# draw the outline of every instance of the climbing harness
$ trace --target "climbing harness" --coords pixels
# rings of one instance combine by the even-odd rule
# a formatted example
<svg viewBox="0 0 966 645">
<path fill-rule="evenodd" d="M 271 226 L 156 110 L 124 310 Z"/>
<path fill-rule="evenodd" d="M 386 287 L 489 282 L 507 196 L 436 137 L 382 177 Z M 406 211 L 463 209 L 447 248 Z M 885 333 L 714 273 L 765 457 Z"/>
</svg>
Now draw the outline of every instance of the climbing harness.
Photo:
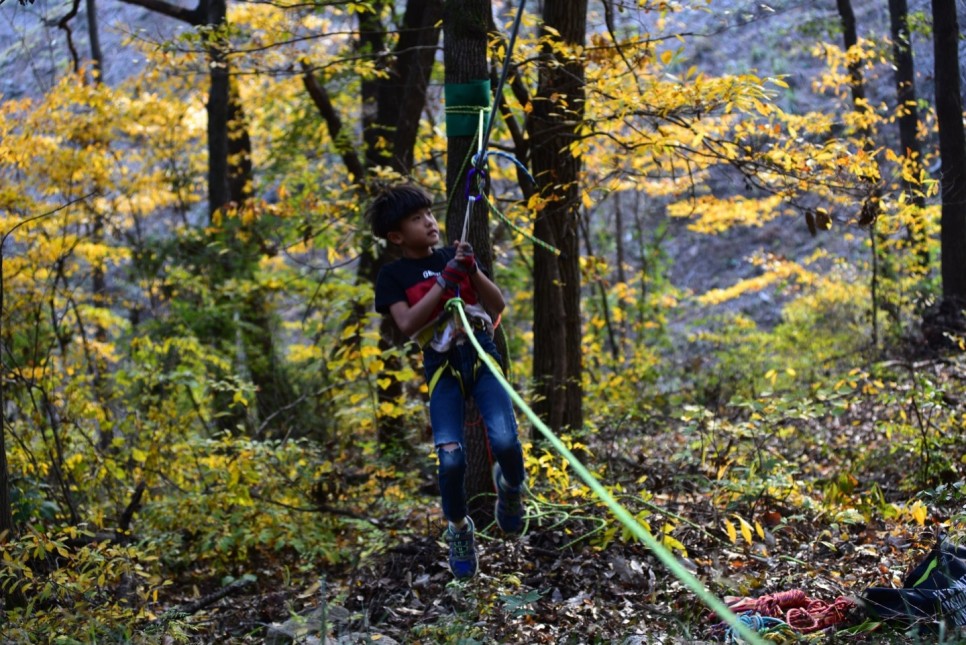
<svg viewBox="0 0 966 645">
<path fill-rule="evenodd" d="M 428 385 L 428 395 L 431 397 L 434 390 L 439 381 L 446 373 L 450 373 L 457 381 L 464 398 L 467 396 L 461 374 L 459 370 L 453 366 L 447 357 L 434 371 Z M 487 323 L 481 319 L 474 318 L 470 320 L 470 327 L 467 331 L 467 336 L 472 335 L 473 332 L 482 330 L 490 333 Z M 484 367 L 483 361 L 477 355 L 477 359 L 473 367 L 473 376 L 474 382 L 478 377 L 480 369 Z M 458 343 L 465 339 L 460 339 Z M 501 368 L 501 376 L 503 372 Z"/>
</svg>

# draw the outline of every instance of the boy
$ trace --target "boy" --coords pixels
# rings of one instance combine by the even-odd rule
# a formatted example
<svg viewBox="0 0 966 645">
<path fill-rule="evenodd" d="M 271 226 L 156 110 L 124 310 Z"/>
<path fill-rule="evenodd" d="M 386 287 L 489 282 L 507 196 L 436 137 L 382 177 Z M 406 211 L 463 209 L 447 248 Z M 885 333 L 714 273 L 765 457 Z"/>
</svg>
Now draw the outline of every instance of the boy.
<svg viewBox="0 0 966 645">
<path fill-rule="evenodd" d="M 403 184 L 386 189 L 374 199 L 367 211 L 374 235 L 398 247 L 403 257 L 384 266 L 378 275 L 375 292 L 376 311 L 391 316 L 401 331 L 418 342 L 423 349 L 425 376 L 429 385 L 430 417 L 439 462 L 438 475 L 443 514 L 448 522 L 445 538 L 449 545 L 449 566 L 457 579 L 474 577 L 478 566 L 473 523 L 467 512 L 464 478 L 466 467 L 463 432 L 465 396 L 473 396 L 485 424 L 490 448 L 497 463 L 492 471 L 497 493 L 495 515 L 498 524 L 505 533 L 516 535 L 524 529 L 521 493 L 525 477 L 522 451 L 510 397 L 480 358 L 466 334 L 472 332 L 482 347 L 499 362 L 499 353 L 492 339 L 492 318 L 506 307 L 502 292 L 478 266 L 469 243 L 457 243 L 451 248 L 435 248 L 440 241 L 439 227 L 431 211 L 432 201 L 428 192 L 415 184 Z M 444 310 L 445 303 L 455 295 L 461 298 L 472 329 L 464 331 L 458 316 Z"/>
</svg>

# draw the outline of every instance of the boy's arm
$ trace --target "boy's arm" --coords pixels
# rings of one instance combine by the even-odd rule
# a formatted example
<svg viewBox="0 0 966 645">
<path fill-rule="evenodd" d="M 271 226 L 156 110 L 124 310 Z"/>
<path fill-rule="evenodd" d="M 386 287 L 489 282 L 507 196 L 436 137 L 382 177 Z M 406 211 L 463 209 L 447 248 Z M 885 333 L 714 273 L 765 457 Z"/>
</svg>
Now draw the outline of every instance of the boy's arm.
<svg viewBox="0 0 966 645">
<path fill-rule="evenodd" d="M 505 299 L 500 289 L 481 271 L 477 270 L 472 248 L 468 243 L 457 243 L 455 259 L 469 270 L 470 280 L 482 305 L 494 318 L 503 312 L 505 308 Z"/>
<path fill-rule="evenodd" d="M 470 276 L 471 282 L 482 305 L 494 318 L 503 312 L 505 308 L 505 300 L 502 291 L 482 271 L 478 271 Z"/>
<path fill-rule="evenodd" d="M 404 335 L 411 337 L 429 322 L 430 318 L 444 296 L 444 289 L 438 284 L 434 284 L 419 301 L 412 305 L 404 300 L 390 305 L 389 311 L 395 323 Z"/>
</svg>

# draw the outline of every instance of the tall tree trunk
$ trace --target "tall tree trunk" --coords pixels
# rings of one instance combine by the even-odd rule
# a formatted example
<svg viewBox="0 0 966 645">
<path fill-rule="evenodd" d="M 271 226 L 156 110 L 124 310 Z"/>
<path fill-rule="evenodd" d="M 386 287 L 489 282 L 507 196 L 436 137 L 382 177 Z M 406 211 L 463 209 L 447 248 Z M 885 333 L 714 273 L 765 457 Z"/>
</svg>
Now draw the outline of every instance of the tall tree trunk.
<svg viewBox="0 0 966 645">
<path fill-rule="evenodd" d="M 885 237 L 876 228 L 880 207 L 881 188 L 870 180 L 868 186 L 868 193 L 863 203 L 859 219 L 859 224 L 869 226 L 872 268 L 870 283 L 872 310 L 870 315 L 872 330 L 872 347 L 877 346 L 879 337 L 878 318 L 880 303 L 880 274 L 895 278 L 894 264 L 884 251 L 887 247 Z M 850 87 L 855 111 L 862 114 L 868 113 L 870 109 L 867 101 L 860 60 L 854 60 L 848 63 Z M 857 46 L 858 42 L 855 16 L 850 0 L 836 0 L 842 22 L 844 43 L 846 52 Z M 875 145 L 872 133 L 864 124 L 857 133 L 861 137 L 864 151 L 870 155 L 874 155 Z M 896 313 L 899 309 L 895 303 L 886 301 L 886 309 Z"/>
<path fill-rule="evenodd" d="M 958 312 L 966 303 L 966 135 L 964 131 L 958 51 L 959 30 L 955 0 L 932 0 L 934 44 L 936 108 L 939 130 L 941 165 L 941 272 L 943 287 L 943 299 L 945 307 Z"/>
<path fill-rule="evenodd" d="M 96 0 L 86 0 L 86 7 L 88 30 L 91 53 L 91 57 L 94 65 L 93 70 L 98 81 L 101 79 L 104 68 L 104 62 L 103 55 L 100 44 L 96 11 Z"/>
<path fill-rule="evenodd" d="M 529 123 L 532 167 L 545 206 L 536 219 L 534 229 L 537 237 L 556 247 L 561 253 L 557 256 L 537 246 L 534 252 L 534 372 L 536 391 L 535 410 L 555 432 L 567 427 L 579 430 L 583 426 L 579 248 L 578 232 L 580 159 L 572 154 L 569 147 L 575 136 L 574 126 L 584 117 L 584 63 L 578 58 L 564 58 L 547 44 L 543 49 L 537 90 Z M 585 39 L 587 0 L 547 0 L 544 5 L 542 37 L 557 38 L 569 45 L 582 45 Z"/>
<path fill-rule="evenodd" d="M 403 173 L 411 172 L 414 161 L 414 152 L 421 114 L 426 105 L 429 82 L 440 37 L 444 6 L 443 0 L 410 1 L 406 5 L 402 29 L 397 47 L 397 59 L 394 74 L 382 82 L 379 89 L 379 121 L 384 122 L 391 119 L 395 126 L 392 135 L 392 167 Z"/>
<path fill-rule="evenodd" d="M 387 78 L 363 79 L 361 92 L 365 170 L 381 165 L 388 165 L 403 176 L 411 173 L 421 114 L 426 104 L 428 87 L 441 31 L 439 25 L 443 10 L 443 0 L 414 0 L 407 3 L 397 41 L 392 54 L 381 56 L 378 66 L 387 73 Z M 381 13 L 388 3 L 384 0 L 373 4 L 373 10 L 360 13 L 358 50 L 371 54 L 385 50 L 387 38 L 386 28 L 381 19 Z M 380 417 L 377 422 L 378 441 L 382 453 L 405 458 L 399 451 L 409 445 L 403 440 L 405 430 L 396 418 Z M 358 282 L 374 283 L 380 269 L 392 258 L 388 248 L 376 255 L 363 253 L 357 271 Z M 389 316 L 384 317 L 380 325 L 379 347 L 384 350 L 402 344 L 406 340 Z M 380 402 L 393 402 L 402 394 L 404 384 L 393 378 L 387 387 L 379 389 L 377 395 Z M 363 192 L 367 191 L 364 173 L 357 173 L 356 181 Z M 394 358 L 387 363 L 386 372 L 393 372 L 399 368 L 398 359 Z M 366 307 L 358 304 L 354 320 L 360 320 L 366 314 Z M 351 171 L 353 162 L 344 154 Z"/>
<path fill-rule="evenodd" d="M 445 35 L 444 62 L 446 86 L 485 81 L 489 78 L 487 56 L 488 35 L 487 28 L 492 10 L 490 0 L 446 0 L 443 27 Z M 468 404 L 465 419 L 465 438 L 467 462 L 465 481 L 469 512 L 480 525 L 487 523 L 492 504 L 484 503 L 483 493 L 492 493 L 489 471 L 489 455 L 486 440 L 476 407 Z M 469 200 L 463 188 L 476 139 L 472 134 L 454 134 L 448 123 L 446 183 L 449 207 L 446 214 L 446 234 L 451 243 L 460 238 Z M 467 239 L 472 245 L 479 260 L 483 265 L 492 268 L 492 250 L 489 238 L 488 214 L 483 201 L 475 200 L 470 217 L 470 226 Z"/>
<path fill-rule="evenodd" d="M 846 52 L 857 44 L 857 36 L 855 15 L 850 0 L 837 0 L 837 7 L 842 21 L 844 42 Z M 853 102 L 858 107 L 860 101 L 865 99 L 864 86 L 860 61 L 851 61 L 848 66 Z"/>
<path fill-rule="evenodd" d="M 898 119 L 901 155 L 917 167 L 921 167 L 921 148 L 917 133 L 919 120 L 917 103 L 913 55 L 908 25 L 908 9 L 906 0 L 889 0 L 891 34 L 893 42 Z M 921 269 L 927 273 L 929 266 L 929 254 L 925 227 L 919 222 L 907 226 L 908 238 L 919 260 Z M 922 209 L 925 205 L 922 186 L 903 181 L 910 201 L 917 209 L 917 215 L 921 218 Z"/>
<path fill-rule="evenodd" d="M 439 23 L 443 15 L 443 0 L 412 0 L 407 2 L 397 42 L 392 53 L 383 55 L 377 65 L 387 76 L 378 79 L 364 80 L 362 86 L 364 140 L 366 145 L 366 163 L 369 168 L 386 164 L 403 175 L 412 171 L 414 150 L 421 113 L 425 107 L 428 87 L 440 33 Z M 381 10 L 389 3 L 385 0 L 373 4 L 373 11 L 360 14 L 360 50 L 371 53 L 386 51 L 386 31 L 380 19 Z"/>
<path fill-rule="evenodd" d="M 209 217 L 231 201 L 231 190 L 229 182 L 229 145 L 228 126 L 231 107 L 230 94 L 230 81 L 228 63 L 223 44 L 218 42 L 219 36 L 218 32 L 226 25 L 226 0 L 207 0 L 206 24 L 215 30 L 209 37 L 213 39 L 208 45 L 210 60 L 210 83 L 208 100 L 206 104 L 209 159 L 208 187 L 209 191 Z"/>
</svg>

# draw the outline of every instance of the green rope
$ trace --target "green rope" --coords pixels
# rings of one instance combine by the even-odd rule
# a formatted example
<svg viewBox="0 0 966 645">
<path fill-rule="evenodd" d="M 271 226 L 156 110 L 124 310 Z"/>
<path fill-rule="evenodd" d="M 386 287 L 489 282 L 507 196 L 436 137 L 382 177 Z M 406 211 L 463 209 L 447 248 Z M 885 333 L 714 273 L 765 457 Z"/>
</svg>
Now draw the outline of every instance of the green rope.
<svg viewBox="0 0 966 645">
<path fill-rule="evenodd" d="M 694 576 L 653 536 L 598 482 L 590 472 L 539 418 L 505 379 L 492 358 L 480 345 L 473 333 L 467 335 L 480 357 L 516 404 L 550 443 L 570 464 L 572 468 L 597 497 L 603 501 L 618 520 L 646 545 L 668 569 L 675 576 L 698 596 L 702 602 L 750 643 L 757 645 L 766 645 L 759 635 L 746 625 L 719 599 L 715 596 Z M 444 307 L 449 311 L 457 310 L 465 329 L 472 328 L 463 308 L 463 301 L 459 298 L 451 298 Z"/>
<path fill-rule="evenodd" d="M 469 147 L 466 154 L 462 160 L 460 168 L 455 176 L 458 178 L 454 183 L 447 200 L 446 211 L 447 216 L 450 212 L 455 198 L 462 186 L 460 180 L 464 175 L 464 173 L 469 166 L 471 160 L 474 154 L 472 147 Z M 471 134 L 475 136 L 482 130 L 478 130 Z"/>
<path fill-rule="evenodd" d="M 514 223 L 493 204 L 484 193 L 483 197 L 490 211 L 505 223 L 513 230 L 520 234 L 533 243 L 541 247 L 557 256 L 561 255 L 561 251 L 545 241 L 538 238 L 523 229 Z"/>
</svg>

